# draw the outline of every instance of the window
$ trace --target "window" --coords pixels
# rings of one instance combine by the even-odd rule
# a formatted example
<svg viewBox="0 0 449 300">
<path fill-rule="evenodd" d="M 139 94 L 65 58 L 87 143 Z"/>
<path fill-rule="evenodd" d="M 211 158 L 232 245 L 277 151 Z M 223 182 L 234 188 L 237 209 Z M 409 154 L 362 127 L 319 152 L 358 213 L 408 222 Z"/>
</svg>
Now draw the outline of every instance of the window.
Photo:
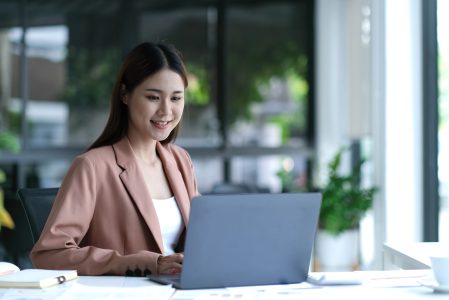
<svg viewBox="0 0 449 300">
<path fill-rule="evenodd" d="M 44 3 L 33 1 L 4 1 L 0 2 L 1 88 L 1 127 L 16 132 L 24 142 L 21 153 L 1 158 L 0 163 L 12 166 L 10 171 L 15 179 L 13 187 L 58 186 L 72 158 L 86 149 L 101 132 L 107 119 L 110 93 L 123 55 L 137 44 L 144 41 L 162 41 L 172 43 L 182 51 L 189 73 L 189 86 L 182 130 L 177 142 L 189 151 L 194 161 L 201 193 L 208 193 L 219 182 L 246 183 L 274 192 L 303 186 L 287 184 L 282 174 L 287 174 L 299 182 L 307 176 L 313 138 L 313 42 L 314 6 L 312 0 L 292 1 L 134 1 L 74 0 L 68 5 L 56 0 L 49 0 Z"/>
<path fill-rule="evenodd" d="M 439 144 L 438 167 L 439 189 L 440 202 L 439 215 L 439 242 L 449 241 L 449 0 L 438 0 L 437 5 L 437 26 L 438 48 L 438 63 L 439 77 L 438 81 L 439 99 L 439 121 L 438 136 Z"/>
</svg>

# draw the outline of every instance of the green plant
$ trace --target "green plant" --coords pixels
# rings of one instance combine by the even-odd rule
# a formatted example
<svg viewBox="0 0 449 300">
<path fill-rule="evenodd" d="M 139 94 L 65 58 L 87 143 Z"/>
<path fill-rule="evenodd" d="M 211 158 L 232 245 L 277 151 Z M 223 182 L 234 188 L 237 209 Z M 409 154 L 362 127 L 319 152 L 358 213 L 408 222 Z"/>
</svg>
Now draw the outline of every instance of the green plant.
<svg viewBox="0 0 449 300">
<path fill-rule="evenodd" d="M 0 229 L 2 225 L 3 226 L 12 229 L 14 228 L 14 223 L 11 217 L 7 211 L 4 207 L 4 195 L 3 190 L 1 185 L 6 181 L 6 175 L 4 171 L 0 168 Z M 20 148 L 17 138 L 10 132 L 5 131 L 0 133 L 0 152 L 4 150 L 12 152 L 18 152 Z"/>
<path fill-rule="evenodd" d="M 104 109 L 109 103 L 114 82 L 120 63 L 120 56 L 118 51 L 114 49 L 99 51 L 89 51 L 83 48 L 69 47 L 68 70 L 68 77 L 62 97 L 68 104 L 72 108 L 83 108 L 88 107 L 91 109 Z"/>
<path fill-rule="evenodd" d="M 361 169 L 366 160 L 363 159 L 353 167 L 351 172 L 345 176 L 339 173 L 340 166 L 343 153 L 349 149 L 343 146 L 336 154 L 328 165 L 329 177 L 328 181 L 322 192 L 322 205 L 320 213 L 319 226 L 322 229 L 334 235 L 338 235 L 346 230 L 357 228 L 361 219 L 368 209 L 372 207 L 373 198 L 378 187 L 362 188 L 360 184 L 361 174 Z"/>
<path fill-rule="evenodd" d="M 207 70 L 204 66 L 191 62 L 186 62 L 188 73 L 188 82 L 189 84 L 187 89 L 185 98 L 188 104 L 199 105 L 204 105 L 204 106 L 209 104 L 209 86 Z"/>
<path fill-rule="evenodd" d="M 15 135 L 7 131 L 2 131 L 4 132 L 0 132 L 0 151 L 5 150 L 16 153 L 20 150 L 20 146 L 17 139 Z"/>
</svg>

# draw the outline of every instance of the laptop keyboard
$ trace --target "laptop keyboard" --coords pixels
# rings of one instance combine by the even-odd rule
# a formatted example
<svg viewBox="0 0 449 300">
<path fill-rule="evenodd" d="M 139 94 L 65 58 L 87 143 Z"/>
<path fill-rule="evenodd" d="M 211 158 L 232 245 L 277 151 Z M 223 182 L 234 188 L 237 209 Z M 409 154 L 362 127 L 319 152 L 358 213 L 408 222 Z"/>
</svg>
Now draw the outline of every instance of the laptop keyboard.
<svg viewBox="0 0 449 300">
<path fill-rule="evenodd" d="M 171 278 L 170 281 L 173 281 L 171 282 L 175 283 L 179 284 L 180 282 L 180 278 L 179 277 L 177 278 Z"/>
</svg>

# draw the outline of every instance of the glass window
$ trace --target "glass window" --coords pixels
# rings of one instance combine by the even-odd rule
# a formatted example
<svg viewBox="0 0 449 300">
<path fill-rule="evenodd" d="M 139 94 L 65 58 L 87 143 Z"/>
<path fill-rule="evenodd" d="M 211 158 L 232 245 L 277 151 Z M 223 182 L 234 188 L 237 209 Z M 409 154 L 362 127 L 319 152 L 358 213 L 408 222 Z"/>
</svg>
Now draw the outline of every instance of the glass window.
<svg viewBox="0 0 449 300">
<path fill-rule="evenodd" d="M 308 77 L 311 34 L 310 21 L 310 4 L 306 1 L 287 3 L 269 2 L 253 5 L 236 5 L 229 8 L 227 24 L 229 32 L 228 63 L 229 97 L 228 120 L 229 126 L 233 129 L 230 133 L 230 142 L 234 145 L 256 145 L 274 147 L 282 145 L 290 145 L 304 142 L 308 124 L 307 112 L 309 89 Z"/>
<path fill-rule="evenodd" d="M 232 182 L 244 184 L 251 188 L 255 192 L 270 192 L 272 193 L 306 191 L 308 188 L 307 176 L 308 168 L 306 157 L 299 155 L 294 156 L 282 155 L 267 155 L 256 157 L 235 157 L 232 161 Z"/>
<path fill-rule="evenodd" d="M 21 89 L 19 84 L 20 74 L 20 68 L 19 59 L 21 30 L 17 27 L 19 23 L 18 10 L 18 5 L 13 3 L 5 3 L 4 6 L 0 6 L 0 133 L 7 131 L 19 137 L 21 128 L 20 116 L 20 112 L 13 111 L 11 108 L 14 102 L 14 98 L 19 97 Z M 14 175 L 17 173 L 17 166 L 9 163 L 1 158 L 5 156 L 1 153 L 4 146 L 0 144 L 0 172 L 3 171 L 6 175 L 6 182 L 1 183 L 5 196 L 5 200 L 14 196 L 15 188 L 17 185 L 17 181 Z"/>
<path fill-rule="evenodd" d="M 438 84 L 439 90 L 439 130 L 438 134 L 439 144 L 438 167 L 440 201 L 439 224 L 439 241 L 444 242 L 449 240 L 449 0 L 438 0 L 437 5 L 438 10 L 437 13 L 438 23 L 437 27 L 438 41 L 438 56 L 439 80 Z"/>
<path fill-rule="evenodd" d="M 48 188 L 59 187 L 66 172 L 71 163 L 71 159 L 48 159 L 46 160 L 37 162 L 33 162 L 26 165 L 25 169 L 26 187 L 37 187 Z"/>
<path fill-rule="evenodd" d="M 26 32 L 25 39 L 26 43 L 27 85 L 27 95 L 26 120 L 28 137 L 27 138 L 27 145 L 31 147 L 38 146 L 52 146 L 65 145 L 67 140 L 68 106 L 61 101 L 64 92 L 65 76 L 65 65 L 67 34 L 67 28 L 63 26 L 46 26 L 42 27 L 30 27 Z M 19 87 L 20 69 L 16 68 L 17 74 L 13 74 L 13 90 L 9 104 L 9 111 L 15 115 L 20 115 L 22 110 L 22 95 Z M 17 28 L 11 31 L 10 38 L 12 43 L 17 46 L 12 59 L 18 64 L 20 56 L 20 42 L 23 32 L 21 28 Z"/>
<path fill-rule="evenodd" d="M 197 157 L 192 157 L 194 167 L 197 178 L 198 189 L 201 194 L 206 194 L 211 192 L 217 183 L 223 182 L 222 169 L 221 159 L 218 157 L 205 158 Z"/>
<path fill-rule="evenodd" d="M 15 26 L 10 28 L 0 28 L 0 130 L 8 130 L 18 134 L 20 133 L 20 111 L 14 111 L 12 108 L 20 95 L 20 87 L 19 83 L 20 69 L 19 61 L 20 45 L 21 30 Z"/>
<path fill-rule="evenodd" d="M 141 42 L 146 41 L 162 41 L 174 44 L 181 51 L 187 67 L 189 83 L 186 95 L 186 104 L 183 123 L 178 142 L 186 147 L 205 146 L 210 147 L 219 145 L 218 127 L 214 99 L 211 88 L 214 76 L 212 65 L 214 64 L 214 40 L 212 31 L 215 26 L 215 20 L 212 16 L 215 12 L 215 8 L 211 6 L 176 8 L 169 10 L 156 11 L 152 10 L 144 11 L 140 19 L 139 30 L 140 34 L 139 38 Z"/>
<path fill-rule="evenodd" d="M 312 112 L 310 94 L 313 45 L 313 1 L 228 1 L 224 7 L 226 13 L 220 14 L 219 1 L 189 1 L 180 5 L 163 1 L 109 1 L 106 8 L 103 0 L 91 0 L 88 5 L 62 5 L 56 1 L 50 1 L 43 5 L 39 2 L 28 1 L 7 5 L 0 2 L 0 98 L 2 123 L 20 133 L 26 143 L 14 164 L 18 162 L 16 186 L 50 186 L 59 183 L 70 161 L 95 140 L 103 129 L 108 116 L 111 91 L 123 56 L 138 43 L 148 41 L 173 43 L 181 51 L 187 65 L 189 80 L 183 124 L 177 142 L 188 150 L 194 160 L 200 191 L 204 193 L 212 190 L 215 185 L 229 180 L 266 187 L 271 191 L 279 191 L 285 188 L 282 178 L 275 174 L 285 166 L 281 147 L 296 147 L 309 153 L 308 142 Z M 11 12 L 18 16 L 21 9 L 26 9 L 26 60 L 22 60 L 20 46 L 23 30 L 18 18 L 11 18 Z M 226 77 L 220 81 L 221 65 L 217 60 L 219 45 L 224 45 Z M 295 166 L 307 166 L 308 157 L 298 151 L 298 158 L 292 158 Z M 274 148 L 274 152 L 257 152 L 258 148 Z M 21 116 L 26 111 L 25 125 L 22 129 Z M 243 157 L 233 148 L 245 148 Z M 222 127 L 226 128 L 228 141 L 224 140 Z M 53 170 L 56 175 L 48 176 L 45 170 Z M 218 34 L 222 28 L 226 31 L 224 38 Z M 222 119 L 223 107 L 227 112 L 226 119 Z M 226 97 L 222 97 L 222 87 L 226 87 Z M 222 24 L 219 19 L 222 15 L 226 16 Z M 270 166 L 267 175 L 261 172 Z"/>
</svg>

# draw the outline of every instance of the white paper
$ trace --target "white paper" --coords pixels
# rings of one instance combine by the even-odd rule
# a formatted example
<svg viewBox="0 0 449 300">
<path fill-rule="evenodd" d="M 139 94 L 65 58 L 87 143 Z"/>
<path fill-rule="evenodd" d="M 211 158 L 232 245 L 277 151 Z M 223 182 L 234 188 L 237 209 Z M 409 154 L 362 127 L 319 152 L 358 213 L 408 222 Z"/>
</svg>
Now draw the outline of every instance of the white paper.
<svg viewBox="0 0 449 300">
<path fill-rule="evenodd" d="M 168 299 L 172 296 L 175 290 L 170 286 L 165 285 L 163 286 L 153 286 L 115 287 L 105 287 L 107 286 L 99 287 L 91 286 L 80 284 L 75 284 L 59 299 L 64 300 L 68 299 L 73 300 L 99 299 L 108 300 L 120 300 L 137 299 L 135 300 L 144 299 L 162 299 L 160 300 Z"/>
<path fill-rule="evenodd" d="M 365 278 L 367 286 L 380 288 L 405 287 L 411 287 L 420 285 L 419 281 L 428 278 L 432 276 L 431 270 L 427 269 L 423 269 L 419 270 L 401 270 L 379 271 L 374 271 L 366 272 L 360 271 L 354 272 Z"/>
<path fill-rule="evenodd" d="M 330 272 L 322 273 L 317 272 L 313 273 L 310 273 L 307 280 L 309 283 L 317 285 L 359 285 L 364 283 L 363 277 L 358 274 L 354 272 Z"/>
<path fill-rule="evenodd" d="M 58 285 L 53 287 L 42 289 L 29 288 L 21 289 L 5 289 L 5 291 L 0 299 L 3 300 L 21 300 L 25 299 L 42 300 L 47 300 L 60 299 L 68 289 L 66 284 L 61 284 L 63 285 Z"/>
<path fill-rule="evenodd" d="M 177 290 L 171 300 L 209 300 L 207 299 L 214 300 L 223 299 L 232 300 L 236 299 L 237 300 L 248 300 L 257 299 L 258 291 L 254 290 L 237 290 L 233 291 L 229 289 L 205 289 L 203 290 Z"/>
<path fill-rule="evenodd" d="M 247 286 L 216 289 L 190 290 L 177 290 L 172 299 L 173 300 L 185 300 L 228 299 L 237 299 L 242 300 L 257 299 L 255 300 L 265 299 L 270 300 L 277 299 L 286 295 L 297 296 L 303 293 L 302 291 L 309 289 L 315 289 L 313 290 L 321 289 L 321 287 L 315 286 L 305 282 L 301 283 L 295 284 L 271 285 Z"/>
</svg>

